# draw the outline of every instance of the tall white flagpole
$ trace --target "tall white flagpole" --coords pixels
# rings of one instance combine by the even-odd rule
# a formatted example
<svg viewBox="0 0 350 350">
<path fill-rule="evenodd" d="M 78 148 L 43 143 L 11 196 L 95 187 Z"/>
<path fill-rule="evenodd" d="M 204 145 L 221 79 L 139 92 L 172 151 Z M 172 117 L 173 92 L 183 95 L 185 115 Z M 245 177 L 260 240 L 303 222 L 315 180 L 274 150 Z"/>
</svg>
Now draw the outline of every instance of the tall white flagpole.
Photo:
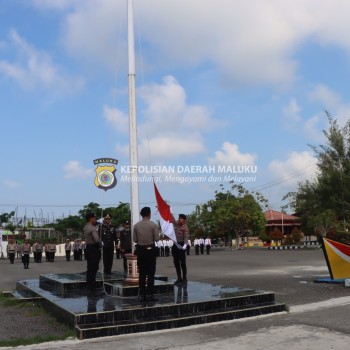
<svg viewBox="0 0 350 350">
<path fill-rule="evenodd" d="M 131 229 L 133 229 L 133 225 L 139 221 L 140 217 L 138 185 L 138 153 L 137 132 L 136 109 L 135 82 L 135 64 L 134 41 L 133 5 L 133 0 L 128 0 L 128 68 L 129 100 L 129 136 L 130 140 L 129 147 L 129 151 L 131 174 L 130 172 L 131 180 L 130 182 L 131 186 Z"/>
</svg>

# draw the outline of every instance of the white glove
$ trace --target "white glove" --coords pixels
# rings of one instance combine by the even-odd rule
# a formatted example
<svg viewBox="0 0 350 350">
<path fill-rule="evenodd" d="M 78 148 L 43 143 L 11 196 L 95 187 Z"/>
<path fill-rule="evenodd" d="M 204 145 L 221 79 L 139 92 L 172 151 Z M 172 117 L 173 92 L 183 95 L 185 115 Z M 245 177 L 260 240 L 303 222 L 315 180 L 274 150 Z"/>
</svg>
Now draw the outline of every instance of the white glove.
<svg viewBox="0 0 350 350">
<path fill-rule="evenodd" d="M 187 244 L 184 244 L 183 248 L 182 246 L 182 250 L 186 250 L 187 248 Z"/>
</svg>

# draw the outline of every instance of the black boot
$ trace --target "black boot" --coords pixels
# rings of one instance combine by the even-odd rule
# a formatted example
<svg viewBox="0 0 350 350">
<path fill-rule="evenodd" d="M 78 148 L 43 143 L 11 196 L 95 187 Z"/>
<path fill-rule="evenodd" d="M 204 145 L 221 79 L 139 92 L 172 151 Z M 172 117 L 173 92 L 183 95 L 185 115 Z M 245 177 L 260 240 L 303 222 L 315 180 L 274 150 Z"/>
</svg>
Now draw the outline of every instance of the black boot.
<svg viewBox="0 0 350 350">
<path fill-rule="evenodd" d="M 158 300 L 159 299 L 155 298 L 154 294 L 150 294 L 147 299 L 147 301 L 154 302 Z"/>
<path fill-rule="evenodd" d="M 182 281 L 181 277 L 177 277 L 179 278 L 173 283 L 176 285 L 182 284 L 183 280 Z"/>
<path fill-rule="evenodd" d="M 142 302 L 146 302 L 147 300 L 146 294 L 146 290 L 142 288 L 140 288 L 139 293 L 139 300 Z"/>
</svg>

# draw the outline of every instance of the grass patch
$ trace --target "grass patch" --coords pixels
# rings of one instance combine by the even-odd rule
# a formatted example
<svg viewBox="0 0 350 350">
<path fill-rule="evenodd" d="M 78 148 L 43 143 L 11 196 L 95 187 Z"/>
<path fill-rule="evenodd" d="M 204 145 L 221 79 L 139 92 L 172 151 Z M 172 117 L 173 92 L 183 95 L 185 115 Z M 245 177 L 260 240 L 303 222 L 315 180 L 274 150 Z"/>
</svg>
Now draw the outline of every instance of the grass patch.
<svg viewBox="0 0 350 350">
<path fill-rule="evenodd" d="M 57 321 L 50 313 L 46 312 L 40 302 L 19 300 L 8 295 L 0 295 L 0 307 L 2 307 L 4 312 L 11 312 L 11 310 L 16 313 L 19 308 L 20 310 L 21 316 L 31 322 L 45 322 L 46 325 L 52 325 L 52 329 L 45 336 L 41 335 L 34 335 L 30 337 L 25 337 L 17 338 L 17 333 L 12 333 L 12 338 L 10 334 L 8 339 L 0 340 L 0 347 L 14 347 L 22 345 L 30 345 L 53 341 L 64 340 L 68 338 L 76 338 L 75 329 L 66 324 Z"/>
<path fill-rule="evenodd" d="M 27 338 L 25 339 L 21 338 L 8 340 L 0 340 L 0 347 L 14 347 L 23 345 L 27 345 L 38 344 L 40 343 L 53 341 L 64 340 L 68 338 L 75 338 L 75 331 L 67 327 L 66 331 L 61 336 L 55 335 L 39 336 L 35 336 L 31 338 Z"/>
<path fill-rule="evenodd" d="M 0 295 L 0 304 L 5 307 L 14 307 L 12 306 L 20 307 L 24 307 L 25 305 L 25 303 L 24 302 L 19 300 L 12 297 L 1 294 Z"/>
</svg>

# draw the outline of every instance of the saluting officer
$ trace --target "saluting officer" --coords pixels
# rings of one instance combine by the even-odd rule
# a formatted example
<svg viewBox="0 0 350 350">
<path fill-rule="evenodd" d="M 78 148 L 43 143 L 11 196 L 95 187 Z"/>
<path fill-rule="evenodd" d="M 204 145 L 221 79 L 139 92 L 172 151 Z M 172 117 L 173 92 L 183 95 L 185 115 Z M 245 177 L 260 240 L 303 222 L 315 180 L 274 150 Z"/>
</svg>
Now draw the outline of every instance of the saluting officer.
<svg viewBox="0 0 350 350">
<path fill-rule="evenodd" d="M 112 273 L 112 269 L 114 253 L 115 243 L 117 239 L 117 231 L 115 226 L 111 222 L 111 218 L 109 214 L 105 214 L 102 225 L 100 227 L 101 240 L 103 243 L 103 258 L 104 274 L 110 275 Z"/>
</svg>

